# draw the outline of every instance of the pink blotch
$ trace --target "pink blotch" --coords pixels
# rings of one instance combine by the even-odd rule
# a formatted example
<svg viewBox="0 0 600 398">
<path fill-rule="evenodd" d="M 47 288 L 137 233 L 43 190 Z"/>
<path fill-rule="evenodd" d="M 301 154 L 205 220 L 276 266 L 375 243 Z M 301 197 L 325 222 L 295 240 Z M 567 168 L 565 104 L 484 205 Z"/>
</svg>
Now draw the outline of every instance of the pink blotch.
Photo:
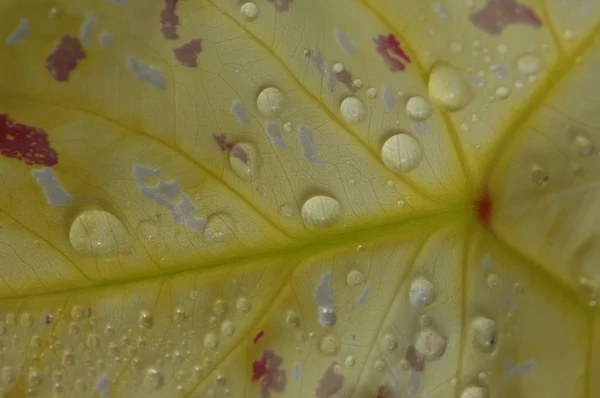
<svg viewBox="0 0 600 398">
<path fill-rule="evenodd" d="M 380 35 L 374 39 L 376 46 L 376 51 L 382 56 L 390 71 L 395 72 L 404 70 L 405 66 L 402 60 L 408 63 L 412 63 L 410 57 L 400 48 L 400 44 L 393 34 L 390 34 L 386 36 Z"/>
<path fill-rule="evenodd" d="M 335 372 L 335 367 L 339 364 L 334 361 L 327 369 L 325 373 L 321 379 L 320 378 L 319 384 L 315 391 L 316 398 L 330 398 L 340 390 L 343 386 L 344 376 Z"/>
<path fill-rule="evenodd" d="M 252 381 L 259 381 L 261 387 L 260 394 L 261 398 L 269 398 L 271 395 L 271 391 L 280 393 L 284 391 L 286 382 L 286 373 L 284 369 L 279 369 L 283 363 L 283 359 L 275 354 L 272 350 L 265 350 L 262 355 L 261 359 L 253 362 L 252 367 L 253 372 Z"/>
<path fill-rule="evenodd" d="M 14 122 L 7 114 L 0 114 L 0 155 L 21 160 L 30 165 L 36 164 L 47 166 L 52 166 L 58 163 L 58 154 L 49 144 L 47 133 L 40 128 Z"/>
<path fill-rule="evenodd" d="M 542 25 L 542 21 L 531 8 L 518 4 L 516 0 L 488 0 L 486 7 L 481 9 L 470 16 L 470 20 L 473 25 L 491 35 L 500 35 L 506 26 L 513 24 L 523 24 L 528 25 L 534 28 L 540 28 Z"/>
<path fill-rule="evenodd" d="M 194 39 L 180 47 L 173 50 L 173 52 L 177 60 L 183 65 L 189 67 L 198 67 L 196 56 L 202 51 L 201 40 L 199 39 Z"/>
<path fill-rule="evenodd" d="M 288 11 L 289 9 L 289 3 L 293 1 L 291 0 L 268 0 L 269 2 L 274 3 L 276 11 L 280 12 L 283 11 Z"/>
<path fill-rule="evenodd" d="M 70 74 L 75 68 L 78 60 L 87 58 L 79 38 L 63 35 L 58 45 L 46 58 L 46 69 L 51 73 L 55 80 L 60 82 L 69 80 Z"/>
<path fill-rule="evenodd" d="M 160 15 L 161 29 L 164 38 L 170 40 L 175 40 L 179 38 L 177 31 L 177 27 L 179 23 L 179 17 L 175 13 L 178 0 L 165 0 L 165 6 Z"/>
</svg>

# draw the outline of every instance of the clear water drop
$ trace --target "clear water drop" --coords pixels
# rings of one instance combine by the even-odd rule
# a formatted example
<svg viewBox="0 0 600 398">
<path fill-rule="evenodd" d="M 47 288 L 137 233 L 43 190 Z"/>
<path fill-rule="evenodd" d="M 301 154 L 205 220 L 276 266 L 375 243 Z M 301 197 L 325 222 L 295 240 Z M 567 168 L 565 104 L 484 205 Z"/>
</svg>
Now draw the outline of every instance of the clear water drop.
<svg viewBox="0 0 600 398">
<path fill-rule="evenodd" d="M 549 178 L 549 177 L 548 173 L 540 166 L 535 164 L 532 166 L 531 173 L 531 181 L 539 185 L 544 185 L 548 182 Z"/>
<path fill-rule="evenodd" d="M 296 312 L 292 310 L 288 310 L 285 314 L 284 318 L 286 326 L 290 328 L 296 328 L 300 326 L 300 318 Z"/>
<path fill-rule="evenodd" d="M 357 124 L 365 120 L 367 114 L 367 110 L 365 106 L 361 100 L 355 97 L 351 96 L 345 98 L 342 102 L 340 106 L 340 112 L 343 120 L 350 124 Z"/>
<path fill-rule="evenodd" d="M 420 96 L 413 96 L 407 101 L 406 106 L 406 110 L 407 114 L 412 120 L 419 121 L 423 121 L 427 119 L 431 116 L 432 112 L 432 107 L 430 103 L 424 98 Z"/>
<path fill-rule="evenodd" d="M 498 331 L 495 321 L 485 317 L 480 316 L 475 318 L 470 324 L 468 332 L 468 339 L 475 350 L 481 353 L 490 353 L 494 351 L 498 341 Z"/>
<path fill-rule="evenodd" d="M 217 299 L 214 303 L 213 306 L 213 310 L 214 314 L 218 316 L 222 316 L 226 314 L 228 310 L 228 306 L 227 302 L 221 299 Z"/>
<path fill-rule="evenodd" d="M 144 388 L 155 391 L 160 389 L 163 385 L 164 381 L 164 377 L 160 371 L 154 368 L 149 368 L 147 371 L 143 381 Z"/>
<path fill-rule="evenodd" d="M 382 341 L 382 345 L 385 350 L 390 351 L 395 351 L 398 347 L 398 341 L 396 337 L 390 334 L 387 334 L 383 336 Z"/>
<path fill-rule="evenodd" d="M 205 228 L 204 233 L 205 237 L 213 243 L 222 242 L 233 238 L 235 229 L 235 222 L 229 214 L 225 213 L 215 213 L 208 218 Z"/>
<path fill-rule="evenodd" d="M 400 133 L 389 138 L 382 147 L 381 152 L 382 162 L 391 170 L 398 173 L 405 173 L 413 170 L 420 164 L 423 156 L 421 147 L 415 138 L 408 134 Z"/>
<path fill-rule="evenodd" d="M 418 308 L 424 307 L 430 305 L 433 301 L 435 297 L 435 288 L 433 284 L 429 281 L 423 278 L 416 278 L 411 284 L 409 291 L 409 298 L 411 303 L 413 307 Z"/>
<path fill-rule="evenodd" d="M 501 99 L 505 99 L 509 97 L 511 92 L 510 88 L 509 88 L 506 86 L 498 86 L 495 90 L 495 96 Z"/>
<path fill-rule="evenodd" d="M 516 65 L 518 71 L 523 74 L 528 75 L 536 75 L 542 70 L 543 66 L 542 62 L 540 58 L 532 54 L 523 54 L 517 58 Z"/>
<path fill-rule="evenodd" d="M 245 20 L 249 22 L 253 21 L 257 19 L 260 13 L 260 9 L 259 8 L 255 3 L 251 2 L 245 2 L 240 8 L 240 12 L 242 16 Z"/>
<path fill-rule="evenodd" d="M 418 354 L 427 361 L 433 361 L 442 357 L 446 349 L 446 339 L 441 336 L 435 331 L 432 329 L 424 329 L 419 334 L 414 346 Z"/>
<path fill-rule="evenodd" d="M 310 198 L 303 203 L 301 210 L 301 214 L 304 224 L 311 229 L 321 229 L 330 227 L 338 223 L 342 215 L 342 209 L 340 203 L 335 199 L 331 197 L 322 195 L 318 195 Z"/>
<path fill-rule="evenodd" d="M 236 303 L 236 309 L 238 313 L 247 313 L 251 310 L 251 305 L 249 301 L 246 297 L 241 296 L 237 298 Z"/>
<path fill-rule="evenodd" d="M 583 157 L 588 157 L 594 154 L 596 150 L 594 145 L 588 137 L 581 135 L 577 135 L 573 140 L 578 154 Z"/>
<path fill-rule="evenodd" d="M 233 335 L 235 331 L 235 327 L 233 323 L 228 320 L 226 320 L 222 322 L 220 329 L 221 329 L 221 333 L 226 336 L 231 336 Z"/>
<path fill-rule="evenodd" d="M 265 87 L 259 94 L 257 98 L 257 106 L 260 113 L 267 117 L 273 117 L 277 116 L 282 113 L 286 106 L 287 101 L 285 95 L 279 88 L 275 87 Z"/>
<path fill-rule="evenodd" d="M 239 142 L 232 146 L 229 152 L 229 163 L 234 173 L 240 178 L 244 180 L 251 180 L 257 176 L 260 165 L 260 156 L 255 145 L 245 142 Z"/>
<path fill-rule="evenodd" d="M 460 396 L 460 398 L 488 398 L 488 392 L 487 388 L 479 386 L 467 386 L 463 391 Z"/>
<path fill-rule="evenodd" d="M 178 307 L 174 309 L 173 314 L 173 320 L 180 322 L 184 321 L 186 318 L 186 314 L 184 309 L 180 307 Z"/>
<path fill-rule="evenodd" d="M 149 240 L 154 240 L 158 235 L 158 229 L 153 221 L 149 219 L 147 219 L 139 222 L 137 230 L 138 230 L 139 235 Z"/>
<path fill-rule="evenodd" d="M 344 365 L 348 368 L 350 368 L 354 366 L 356 362 L 354 357 L 350 355 L 348 356 L 346 356 L 344 360 Z"/>
<path fill-rule="evenodd" d="M 319 346 L 321 352 L 327 355 L 332 356 L 337 354 L 339 349 L 339 344 L 338 340 L 335 336 L 331 335 L 325 335 L 321 340 Z"/>
<path fill-rule="evenodd" d="M 127 231 L 121 222 L 113 214 L 100 210 L 88 210 L 79 214 L 71 224 L 69 232 L 69 240 L 71 245 L 75 251 L 84 256 L 103 257 L 113 257 L 126 250 L 129 245 L 129 239 Z"/>
<path fill-rule="evenodd" d="M 217 348 L 219 343 L 217 337 L 214 333 L 210 332 L 205 335 L 203 342 L 204 347 L 208 349 L 215 349 Z"/>
<path fill-rule="evenodd" d="M 337 314 L 335 309 L 327 307 L 318 307 L 318 320 L 320 325 L 327 328 L 331 328 L 336 324 L 337 320 Z"/>
<path fill-rule="evenodd" d="M 147 312 L 146 311 L 142 311 L 139 316 L 138 321 L 139 326 L 146 329 L 150 329 L 153 328 L 154 324 L 154 320 L 152 316 Z"/>
<path fill-rule="evenodd" d="M 351 270 L 348 274 L 346 278 L 346 282 L 348 286 L 353 287 L 361 285 L 364 282 L 365 278 L 362 272 L 361 272 L 357 270 Z"/>
<path fill-rule="evenodd" d="M 440 106 L 443 110 L 452 112 L 460 110 L 464 108 L 470 103 L 472 96 L 470 86 L 459 69 L 454 66 L 447 63 L 442 62 L 434 65 L 428 83 L 428 88 L 429 94 L 433 101 Z"/>
</svg>

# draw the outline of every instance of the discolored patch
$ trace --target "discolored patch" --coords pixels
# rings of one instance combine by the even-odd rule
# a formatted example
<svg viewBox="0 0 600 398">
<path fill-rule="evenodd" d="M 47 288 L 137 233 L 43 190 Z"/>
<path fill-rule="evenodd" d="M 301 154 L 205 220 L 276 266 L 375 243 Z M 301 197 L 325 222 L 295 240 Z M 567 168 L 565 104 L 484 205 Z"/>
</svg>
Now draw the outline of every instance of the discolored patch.
<svg viewBox="0 0 600 398">
<path fill-rule="evenodd" d="M 69 80 L 71 72 L 76 68 L 78 60 L 85 59 L 86 55 L 81 42 L 78 38 L 67 35 L 64 35 L 60 40 L 58 46 L 46 57 L 45 64 L 46 68 L 51 74 L 56 81 L 64 82 Z"/>
<path fill-rule="evenodd" d="M 7 114 L 0 114 L 0 155 L 21 160 L 30 165 L 34 164 L 48 166 L 52 166 L 58 163 L 58 154 L 50 145 L 47 134 L 43 129 L 36 127 L 14 122 Z"/>
<path fill-rule="evenodd" d="M 283 363 L 283 359 L 275 354 L 273 350 L 265 350 L 260 359 L 253 362 L 252 365 L 252 381 L 258 381 L 260 384 L 260 394 L 261 398 L 269 398 L 271 395 L 271 391 L 281 393 L 285 390 L 286 380 L 286 373 L 284 369 L 280 369 Z"/>
<path fill-rule="evenodd" d="M 405 66 L 403 62 L 411 63 L 411 59 L 400 47 L 400 43 L 392 33 L 386 36 L 380 35 L 374 39 L 376 46 L 376 50 L 384 60 L 391 72 L 401 71 L 405 70 Z"/>
<path fill-rule="evenodd" d="M 527 25 L 534 28 L 540 28 L 542 25 L 542 21 L 532 9 L 524 5 L 518 4 L 516 0 L 488 0 L 486 6 L 470 16 L 470 20 L 473 25 L 491 35 L 500 35 L 507 26 L 515 24 Z"/>
<path fill-rule="evenodd" d="M 183 65 L 189 67 L 198 67 L 197 58 L 198 54 L 202 51 L 201 39 L 194 39 L 189 42 L 185 44 L 180 47 L 173 49 L 174 57 Z"/>
<path fill-rule="evenodd" d="M 179 36 L 177 32 L 177 28 L 179 23 L 179 17 L 175 13 L 178 0 L 164 0 L 165 5 L 160 15 L 161 31 L 164 38 L 170 40 L 175 40 L 179 38 Z"/>
<path fill-rule="evenodd" d="M 315 391 L 315 398 L 329 398 L 338 392 L 339 392 L 343 385 L 344 376 L 335 372 L 335 367 L 339 365 L 334 361 L 327 369 L 325 373 L 320 380 L 317 388 Z"/>
</svg>

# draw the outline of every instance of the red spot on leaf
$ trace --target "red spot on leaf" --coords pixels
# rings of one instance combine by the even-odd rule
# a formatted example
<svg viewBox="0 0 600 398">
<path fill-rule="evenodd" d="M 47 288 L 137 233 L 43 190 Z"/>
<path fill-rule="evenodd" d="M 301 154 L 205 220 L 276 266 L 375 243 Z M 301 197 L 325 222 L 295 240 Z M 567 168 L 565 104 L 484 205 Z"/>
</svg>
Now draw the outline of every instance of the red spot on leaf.
<svg viewBox="0 0 600 398">
<path fill-rule="evenodd" d="M 413 345 L 407 347 L 404 358 L 406 359 L 412 369 L 418 372 L 424 372 L 425 363 L 424 359 L 420 356 Z"/>
<path fill-rule="evenodd" d="M 69 80 L 70 74 L 77 66 L 77 61 L 86 57 L 83 47 L 79 39 L 65 34 L 60 40 L 58 46 L 46 57 L 45 64 L 46 68 L 56 80 L 60 82 Z"/>
<path fill-rule="evenodd" d="M 281 11 L 288 11 L 289 9 L 289 3 L 293 0 L 267 0 L 270 2 L 274 4 L 275 6 L 276 11 L 280 12 Z"/>
<path fill-rule="evenodd" d="M 58 155 L 55 150 L 50 147 L 47 134 L 43 129 L 15 122 L 7 114 L 0 114 L 0 155 L 21 160 L 28 164 L 35 164 L 47 166 L 52 166 L 58 163 Z"/>
<path fill-rule="evenodd" d="M 405 70 L 405 66 L 402 61 L 409 63 L 411 63 L 411 60 L 405 52 L 400 48 L 400 44 L 393 34 L 390 34 L 386 36 L 380 35 L 376 38 L 374 40 L 377 52 L 381 55 L 387 65 L 389 70 L 393 72 Z"/>
<path fill-rule="evenodd" d="M 196 56 L 202 51 L 201 40 L 199 39 L 194 39 L 189 42 L 178 48 L 175 48 L 173 51 L 176 58 L 182 65 L 189 67 L 198 67 Z"/>
<path fill-rule="evenodd" d="M 178 0 L 165 0 L 165 5 L 160 15 L 161 29 L 164 38 L 170 40 L 175 40 L 179 38 L 177 31 L 177 27 L 179 23 L 179 17 L 175 13 Z"/>
<path fill-rule="evenodd" d="M 542 26 L 542 21 L 531 8 L 518 4 L 516 0 L 488 0 L 486 7 L 479 10 L 469 17 L 473 25 L 491 35 L 497 35 L 501 34 L 505 27 L 512 24 L 523 24 L 528 25 L 534 28 L 538 28 Z"/>
<path fill-rule="evenodd" d="M 275 354 L 272 350 L 265 350 L 262 355 L 261 359 L 253 362 L 252 367 L 253 372 L 252 381 L 258 381 L 261 387 L 260 394 L 261 398 L 269 398 L 271 395 L 271 391 L 278 392 L 284 392 L 286 381 L 286 373 L 284 369 L 279 369 L 283 363 L 283 359 Z"/>
<path fill-rule="evenodd" d="M 233 145 L 228 141 L 227 137 L 223 134 L 213 134 L 213 138 L 219 147 L 223 152 L 230 150 Z"/>
<path fill-rule="evenodd" d="M 481 197 L 475 201 L 475 209 L 478 217 L 480 221 L 486 229 L 489 229 L 491 225 L 492 209 L 492 201 L 490 193 L 488 188 L 486 184 L 483 190 Z"/>
<path fill-rule="evenodd" d="M 261 330 L 258 334 L 254 337 L 253 342 L 256 343 L 261 339 L 264 333 L 265 332 Z"/>
<path fill-rule="evenodd" d="M 319 381 L 319 385 L 317 387 L 315 391 L 315 398 L 330 398 L 340 390 L 343 385 L 344 377 L 342 374 L 338 374 L 335 369 L 338 363 L 334 361 L 327 369 L 325 373 Z"/>
</svg>

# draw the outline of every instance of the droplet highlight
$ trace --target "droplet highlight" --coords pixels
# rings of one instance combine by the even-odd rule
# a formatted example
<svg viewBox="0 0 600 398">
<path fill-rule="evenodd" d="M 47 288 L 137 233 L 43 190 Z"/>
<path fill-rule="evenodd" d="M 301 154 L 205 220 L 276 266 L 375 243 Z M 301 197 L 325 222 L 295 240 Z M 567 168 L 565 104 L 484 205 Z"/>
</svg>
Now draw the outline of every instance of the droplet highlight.
<svg viewBox="0 0 600 398">
<path fill-rule="evenodd" d="M 433 361 L 442 357 L 446 348 L 446 339 L 439 335 L 435 330 L 427 328 L 421 331 L 418 336 L 414 346 L 416 351 L 421 357 L 427 361 Z"/>
<path fill-rule="evenodd" d="M 101 258 L 106 257 L 113 257 L 126 250 L 129 245 L 129 239 L 127 231 L 121 222 L 113 214 L 100 210 L 88 210 L 79 214 L 71 224 L 69 232 L 69 240 L 71 245 L 76 252 L 84 256 L 89 256 Z"/>
<path fill-rule="evenodd" d="M 357 124 L 365 120 L 367 114 L 367 110 L 365 106 L 361 100 L 355 97 L 351 96 L 345 98 L 342 102 L 340 106 L 340 112 L 343 120 L 350 124 Z"/>
<path fill-rule="evenodd" d="M 447 63 L 441 63 L 434 65 L 428 83 L 428 89 L 430 98 L 445 111 L 454 112 L 463 109 L 470 103 L 472 96 L 470 86 L 459 69 Z"/>
<path fill-rule="evenodd" d="M 257 98 L 257 106 L 260 113 L 267 117 L 273 117 L 277 116 L 281 114 L 285 108 L 286 104 L 286 99 L 285 95 L 279 88 L 275 87 L 267 87 L 260 92 Z"/>
<path fill-rule="evenodd" d="M 229 163 L 234 173 L 240 178 L 244 180 L 251 180 L 257 175 L 260 163 L 260 157 L 257 148 L 252 144 L 245 142 L 241 142 L 232 146 L 229 155 Z"/>
<path fill-rule="evenodd" d="M 384 144 L 381 150 L 381 155 L 383 163 L 385 164 L 387 168 L 397 173 L 405 173 L 413 170 L 421 163 L 423 154 L 421 147 L 417 140 L 408 134 L 402 133 L 390 137 Z"/>
<path fill-rule="evenodd" d="M 260 9 L 259 8 L 255 3 L 251 2 L 245 2 L 240 8 L 240 12 L 242 16 L 246 21 L 251 22 L 257 19 L 260 13 Z"/>
<path fill-rule="evenodd" d="M 518 71 L 523 74 L 528 75 L 535 75 L 542 71 L 543 66 L 542 62 L 540 58 L 532 54 L 523 54 L 517 58 L 516 65 Z"/>
<path fill-rule="evenodd" d="M 432 107 L 430 103 L 424 98 L 420 96 L 413 96 L 407 101 L 406 106 L 406 112 L 410 119 L 417 121 L 425 121 L 431 116 L 432 112 Z"/>
<path fill-rule="evenodd" d="M 336 199 L 322 195 L 318 195 L 310 198 L 303 203 L 301 210 L 301 216 L 306 227 L 312 229 L 322 229 L 330 227 L 338 223 L 342 215 L 342 211 L 340 203 Z"/>
<path fill-rule="evenodd" d="M 409 298 L 411 303 L 413 307 L 417 308 L 421 308 L 430 305 L 434 301 L 435 295 L 435 288 L 433 284 L 429 281 L 423 278 L 416 278 L 411 284 L 409 291 Z"/>
<path fill-rule="evenodd" d="M 481 353 L 490 353 L 494 351 L 498 341 L 498 331 L 495 321 L 485 317 L 476 317 L 471 323 L 468 332 L 468 339 L 475 350 Z"/>
<path fill-rule="evenodd" d="M 216 213 L 211 216 L 208 219 L 205 227 L 204 234 L 207 239 L 214 243 L 222 242 L 226 241 L 230 239 L 234 236 L 235 226 L 235 222 L 232 217 L 225 213 Z"/>
</svg>

